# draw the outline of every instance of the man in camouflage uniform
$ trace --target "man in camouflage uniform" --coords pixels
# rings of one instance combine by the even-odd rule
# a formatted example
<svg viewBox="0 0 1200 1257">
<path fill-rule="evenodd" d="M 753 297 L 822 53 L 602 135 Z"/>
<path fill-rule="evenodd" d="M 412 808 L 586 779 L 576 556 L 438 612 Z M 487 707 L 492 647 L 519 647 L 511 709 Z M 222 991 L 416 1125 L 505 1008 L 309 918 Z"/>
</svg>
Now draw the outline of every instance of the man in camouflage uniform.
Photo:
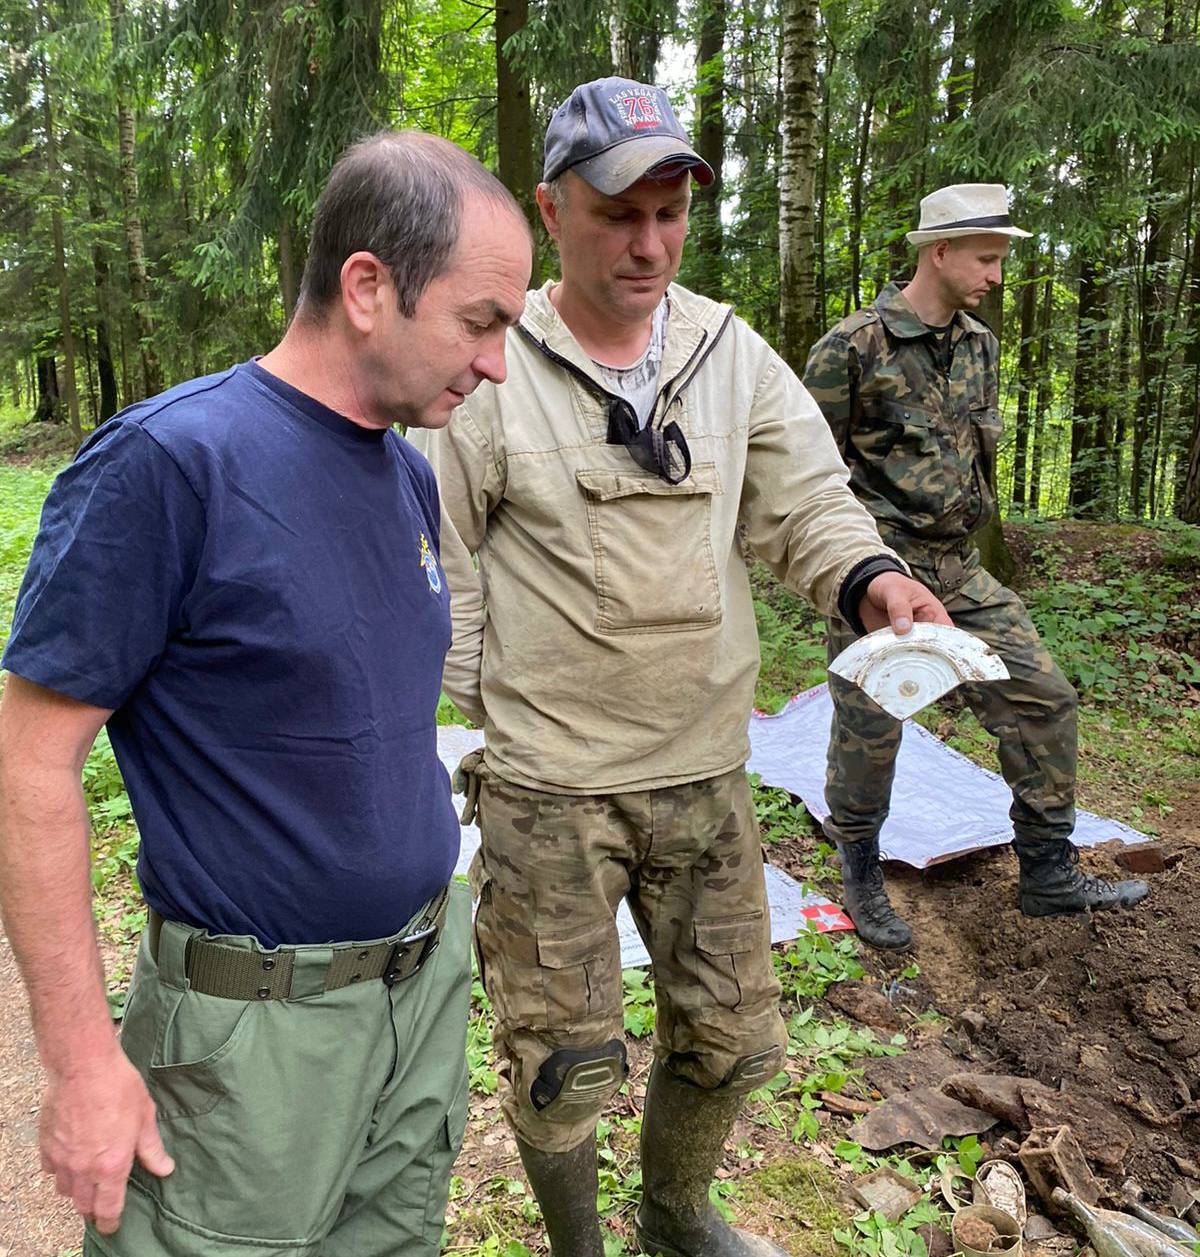
<svg viewBox="0 0 1200 1257">
<path fill-rule="evenodd" d="M 1020 599 L 983 569 L 969 534 L 994 516 L 994 462 L 1000 430 L 997 338 L 973 310 L 999 281 L 1010 238 L 1030 235 L 1009 222 L 1006 189 L 1000 185 L 954 185 L 922 200 L 920 229 L 907 235 L 919 251 L 916 275 L 905 287 L 889 283 L 873 304 L 841 321 L 813 347 L 804 380 L 820 406 L 851 473 L 851 487 L 876 520 L 882 537 L 941 598 L 956 625 L 987 642 L 1006 663 L 1010 680 L 966 686 L 961 691 L 982 724 L 998 738 L 1002 772 L 1013 793 L 1011 814 L 1020 869 L 1018 895 L 1021 911 L 1036 916 L 1133 905 L 1149 892 L 1144 881 L 1109 883 L 1081 872 L 1072 842 L 1076 764 L 1076 694 L 1042 644 Z M 888 902 L 880 866 L 878 834 L 887 814 L 902 726 L 851 684 L 831 674 L 829 683 L 834 709 L 825 794 L 830 813 L 824 827 L 841 852 L 846 906 L 861 936 L 875 947 L 907 948 L 913 935 Z M 830 660 L 858 636 L 854 628 L 835 615 L 827 622 Z"/>
<path fill-rule="evenodd" d="M 750 1257 L 779 1250 L 726 1224 L 708 1202 L 709 1184 L 744 1096 L 780 1070 L 786 1042 L 772 963 L 761 849 L 744 768 L 759 649 L 739 526 L 773 573 L 828 613 L 905 632 L 912 618 L 949 622 L 936 598 L 905 574 L 848 488 L 848 476 L 817 407 L 782 360 L 729 309 L 673 284 L 686 232 L 691 176 L 708 183 L 713 174 L 688 143 L 661 88 L 610 78 L 578 87 L 550 121 L 538 206 L 561 257 L 562 278 L 527 296 L 525 315 L 509 335 L 508 378 L 501 388 L 483 384 L 455 413 L 445 433 L 415 435 L 437 472 L 443 503 L 442 557 L 452 595 L 454 639 L 444 677 L 447 694 L 486 731 L 486 750 L 466 763 L 482 834 L 476 938 L 484 983 L 495 1008 L 502 1100 L 557 1257 L 604 1257 L 597 1214 L 596 1120 L 626 1075 L 616 909 L 625 898 L 653 960 L 658 1017 L 642 1127 L 642 1187 L 636 1234 L 643 1251 L 677 1257 Z"/>
</svg>

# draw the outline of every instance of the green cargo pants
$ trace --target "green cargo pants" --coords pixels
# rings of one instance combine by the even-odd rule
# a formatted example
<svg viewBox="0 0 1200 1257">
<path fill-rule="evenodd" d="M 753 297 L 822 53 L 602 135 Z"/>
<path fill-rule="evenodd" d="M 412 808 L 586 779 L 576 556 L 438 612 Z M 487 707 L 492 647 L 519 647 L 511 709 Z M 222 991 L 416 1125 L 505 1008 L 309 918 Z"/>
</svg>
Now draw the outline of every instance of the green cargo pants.
<svg viewBox="0 0 1200 1257">
<path fill-rule="evenodd" d="M 440 1247 L 450 1170 L 462 1142 L 467 1106 L 465 1031 L 468 1011 L 470 903 L 466 885 L 453 883 L 440 946 L 416 974 L 390 987 L 377 978 L 324 991 L 332 949 L 320 946 L 293 947 L 292 998 L 248 1002 L 199 993 L 187 987 L 182 964 L 192 928 L 164 923 L 156 963 L 144 936 L 121 1035 L 123 1049 L 149 1083 L 164 1144 L 177 1163 L 173 1174 L 159 1180 L 135 1166 L 118 1231 L 105 1237 L 88 1228 L 84 1254 L 104 1257 L 435 1257 Z M 254 950 L 254 940 L 225 938 L 220 941 Z"/>
<path fill-rule="evenodd" d="M 475 939 L 483 978 L 496 1015 L 495 1047 L 500 1063 L 502 1110 L 523 1141 L 546 1152 L 568 1151 L 590 1136 L 605 1103 L 621 1082 L 624 1047 L 621 961 L 615 914 L 624 897 L 652 959 L 657 1009 L 654 1053 L 670 1070 L 702 1088 L 744 1092 L 766 1083 L 782 1066 L 786 1042 L 772 960 L 762 854 L 749 786 L 742 769 L 711 779 L 649 791 L 592 796 L 541 793 L 496 778 L 475 754 L 463 766 L 475 775 L 482 846 L 472 875 L 479 895 Z M 617 1061 L 604 1084 L 604 1065 L 591 1072 L 603 1085 L 568 1095 L 554 1092 L 573 1061 L 587 1074 L 587 1059 Z"/>
<path fill-rule="evenodd" d="M 948 566 L 953 576 L 946 580 L 946 568 L 926 567 L 910 559 L 914 575 L 938 594 L 955 624 L 990 645 L 1008 667 L 1010 680 L 962 686 L 959 691 L 985 728 L 998 738 L 1001 771 L 1014 796 L 1010 811 L 1017 847 L 1030 850 L 1068 838 L 1073 830 L 1077 748 L 1076 693 L 1044 647 L 1020 599 L 979 566 L 977 553 L 970 553 L 964 563 Z M 831 813 L 824 826 L 830 839 L 841 842 L 867 841 L 877 835 L 887 816 L 902 727 L 853 684 L 831 675 L 828 684 L 834 707 L 826 780 L 826 801 Z M 855 639 L 852 629 L 837 620 L 828 623 L 828 649 L 830 660 Z"/>
</svg>

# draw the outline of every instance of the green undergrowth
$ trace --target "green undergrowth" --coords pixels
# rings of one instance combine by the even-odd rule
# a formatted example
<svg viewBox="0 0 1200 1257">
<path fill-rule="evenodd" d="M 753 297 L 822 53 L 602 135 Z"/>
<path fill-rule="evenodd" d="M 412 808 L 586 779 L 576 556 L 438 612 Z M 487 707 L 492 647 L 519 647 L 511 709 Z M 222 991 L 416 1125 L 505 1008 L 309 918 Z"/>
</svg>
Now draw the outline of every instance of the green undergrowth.
<svg viewBox="0 0 1200 1257">
<path fill-rule="evenodd" d="M 839 1182 L 829 1169 L 808 1155 L 798 1154 L 781 1158 L 748 1174 L 742 1184 L 742 1198 L 746 1203 L 772 1219 L 777 1236 L 789 1251 L 816 1257 L 833 1257 L 839 1250 L 834 1234 L 846 1221 Z"/>
<path fill-rule="evenodd" d="M 16 597 L 38 526 L 42 504 L 55 474 L 52 470 L 40 467 L 13 467 L 0 463 L 0 651 L 7 641 Z"/>
<path fill-rule="evenodd" d="M 762 841 L 769 847 L 791 838 L 810 837 L 817 832 L 816 825 L 805 806 L 784 789 L 765 785 L 758 773 L 750 773 L 749 778 L 753 793 L 756 816 Z"/>
<path fill-rule="evenodd" d="M 1021 592 L 1044 642 L 1068 678 L 1090 701 L 1144 709 L 1154 715 L 1173 714 L 1179 704 L 1200 702 L 1200 529 L 1177 521 L 1149 530 L 1105 529 L 1103 536 L 1113 543 L 1085 559 L 1073 558 L 1064 540 L 1051 525 L 1031 529 L 1035 543 L 1030 556 L 1030 584 Z"/>
<path fill-rule="evenodd" d="M 755 706 L 760 712 L 775 713 L 795 694 L 825 680 L 826 651 L 824 641 L 823 621 L 807 603 L 778 584 L 760 567 L 754 571 L 754 608 L 758 631 L 761 662 L 755 693 Z"/>
</svg>

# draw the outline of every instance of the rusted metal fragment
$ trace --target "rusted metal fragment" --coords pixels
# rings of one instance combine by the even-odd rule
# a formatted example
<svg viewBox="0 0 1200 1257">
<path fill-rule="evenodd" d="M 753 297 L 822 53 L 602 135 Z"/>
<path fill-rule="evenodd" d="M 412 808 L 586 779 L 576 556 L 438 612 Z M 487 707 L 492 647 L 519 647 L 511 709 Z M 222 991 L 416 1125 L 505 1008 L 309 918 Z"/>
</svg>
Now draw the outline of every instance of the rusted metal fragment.
<svg viewBox="0 0 1200 1257">
<path fill-rule="evenodd" d="M 1058 1208 L 1054 1195 L 1055 1189 L 1064 1189 L 1088 1204 L 1097 1204 L 1100 1194 L 1100 1185 L 1092 1174 L 1072 1129 L 1068 1124 L 1054 1127 L 1039 1127 L 1031 1131 L 1019 1153 L 1021 1164 L 1038 1196 L 1053 1210 Z"/>
<path fill-rule="evenodd" d="M 869 1151 L 881 1151 L 900 1144 L 910 1143 L 928 1149 L 940 1149 L 946 1137 L 982 1133 L 996 1124 L 996 1117 L 962 1104 L 932 1086 L 905 1093 L 883 1102 L 871 1113 L 851 1127 L 849 1136 Z"/>
</svg>

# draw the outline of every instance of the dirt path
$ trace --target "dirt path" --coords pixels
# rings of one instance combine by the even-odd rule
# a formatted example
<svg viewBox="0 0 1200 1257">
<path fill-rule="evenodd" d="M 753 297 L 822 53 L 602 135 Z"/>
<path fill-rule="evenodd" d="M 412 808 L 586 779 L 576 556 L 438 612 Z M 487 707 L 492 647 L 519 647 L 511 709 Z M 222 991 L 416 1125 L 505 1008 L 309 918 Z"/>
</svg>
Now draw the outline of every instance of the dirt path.
<svg viewBox="0 0 1200 1257">
<path fill-rule="evenodd" d="M 51 1180 L 41 1172 L 37 1149 L 37 1120 L 44 1079 L 36 1056 L 27 1005 L 16 966 L 6 938 L 0 931 L 0 1257 L 62 1257 L 79 1252 L 81 1229 L 69 1206 L 56 1195 Z"/>
</svg>

